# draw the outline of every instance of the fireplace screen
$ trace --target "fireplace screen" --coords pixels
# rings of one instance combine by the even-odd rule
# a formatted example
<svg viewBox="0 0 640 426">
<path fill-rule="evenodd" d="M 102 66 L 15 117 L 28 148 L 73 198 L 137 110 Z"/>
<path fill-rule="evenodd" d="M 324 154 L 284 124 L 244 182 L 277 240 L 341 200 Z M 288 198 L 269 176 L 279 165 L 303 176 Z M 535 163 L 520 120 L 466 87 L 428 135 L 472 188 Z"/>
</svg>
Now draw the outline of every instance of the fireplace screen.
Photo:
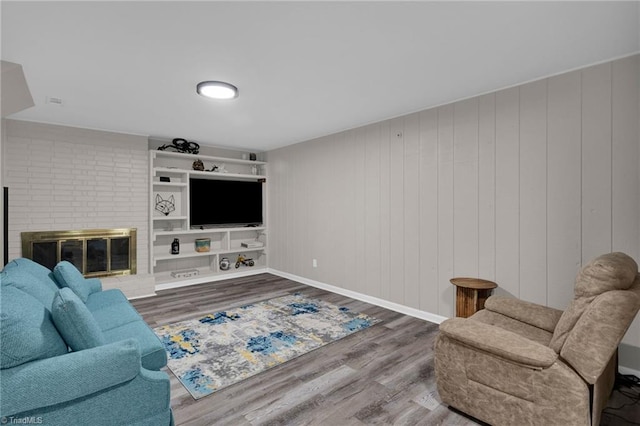
<svg viewBox="0 0 640 426">
<path fill-rule="evenodd" d="M 93 277 L 136 274 L 136 228 L 129 228 L 125 229 L 107 229 L 68 231 L 22 232 L 22 256 L 30 259 L 52 270 L 59 261 L 65 260 L 75 265 L 82 272 L 85 277 Z"/>
</svg>

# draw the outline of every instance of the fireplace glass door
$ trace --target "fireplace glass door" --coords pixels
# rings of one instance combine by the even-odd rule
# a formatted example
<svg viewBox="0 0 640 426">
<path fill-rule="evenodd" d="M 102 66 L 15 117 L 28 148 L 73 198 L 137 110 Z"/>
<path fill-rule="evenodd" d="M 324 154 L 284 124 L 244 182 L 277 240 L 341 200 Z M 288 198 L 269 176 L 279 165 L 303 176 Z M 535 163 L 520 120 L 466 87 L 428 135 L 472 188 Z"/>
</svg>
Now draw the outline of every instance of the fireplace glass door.
<svg viewBox="0 0 640 426">
<path fill-rule="evenodd" d="M 67 231 L 23 232 L 22 237 L 23 257 L 29 258 L 52 270 L 59 261 L 65 260 L 75 265 L 78 270 L 88 277 L 94 276 L 127 275 L 136 273 L 136 228 L 126 229 Z"/>
</svg>

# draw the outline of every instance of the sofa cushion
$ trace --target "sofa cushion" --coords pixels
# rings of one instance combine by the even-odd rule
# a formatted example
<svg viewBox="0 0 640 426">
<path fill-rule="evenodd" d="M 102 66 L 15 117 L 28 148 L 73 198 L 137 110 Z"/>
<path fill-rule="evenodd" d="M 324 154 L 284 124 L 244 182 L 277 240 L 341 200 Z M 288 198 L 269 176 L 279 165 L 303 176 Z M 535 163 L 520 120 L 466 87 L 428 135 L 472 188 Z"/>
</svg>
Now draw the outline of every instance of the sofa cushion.
<svg viewBox="0 0 640 426">
<path fill-rule="evenodd" d="M 100 328 L 103 331 L 118 327 L 131 322 L 142 321 L 142 318 L 131 304 L 127 301 L 122 303 L 106 306 L 96 310 L 90 310 L 96 322 Z"/>
<path fill-rule="evenodd" d="M 2 270 L 1 278 L 3 287 L 11 286 L 20 290 L 30 295 L 37 300 L 49 311 L 58 288 L 54 281 L 50 279 L 40 277 L 35 275 L 23 267 L 11 266 L 13 260 Z"/>
<path fill-rule="evenodd" d="M 111 343 L 120 340 L 131 338 L 135 339 L 139 343 L 141 355 L 142 366 L 147 369 L 154 370 L 159 370 L 166 365 L 167 361 L 166 351 L 159 339 L 147 324 L 143 320 L 132 322 L 109 330 L 103 331 L 107 343 Z"/>
<path fill-rule="evenodd" d="M 50 313 L 40 302 L 30 295 L 16 288 L 9 286 L 2 286 L 0 302 L 0 335 L 2 343 L 0 350 L 0 368 L 4 369 L 17 366 L 32 361 L 62 355 L 68 352 L 67 346 L 58 332 L 51 320 Z"/>
<path fill-rule="evenodd" d="M 126 296 L 118 289 L 110 289 L 90 294 L 86 303 L 89 310 L 93 312 L 104 307 L 124 303 L 128 303 Z"/>
<path fill-rule="evenodd" d="M 83 303 L 87 303 L 91 288 L 85 282 L 85 278 L 74 265 L 67 261 L 61 261 L 54 268 L 53 273 L 60 286 L 70 288 L 80 299 Z"/>
<path fill-rule="evenodd" d="M 57 293 L 54 301 L 51 314 L 56 327 L 70 348 L 74 351 L 79 351 L 99 346 L 105 344 L 105 338 L 96 321 L 86 306 L 70 288 L 62 288 Z"/>
<path fill-rule="evenodd" d="M 57 286 L 51 270 L 44 266 L 30 259 L 26 258 L 16 258 L 10 262 L 5 268 L 19 267 L 23 270 L 25 270 L 40 279 L 49 281 Z"/>
</svg>

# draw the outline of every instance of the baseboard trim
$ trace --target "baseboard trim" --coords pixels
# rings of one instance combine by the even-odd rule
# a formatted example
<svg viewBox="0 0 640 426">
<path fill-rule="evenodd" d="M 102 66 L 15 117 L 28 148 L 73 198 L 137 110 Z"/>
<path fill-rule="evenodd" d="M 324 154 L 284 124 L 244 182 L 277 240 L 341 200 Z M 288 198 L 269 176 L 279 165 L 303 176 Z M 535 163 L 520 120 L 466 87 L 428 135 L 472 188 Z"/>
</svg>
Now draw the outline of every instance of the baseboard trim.
<svg viewBox="0 0 640 426">
<path fill-rule="evenodd" d="M 167 290 L 205 283 L 249 276 L 261 274 L 268 272 L 267 268 L 260 267 L 255 269 L 226 273 L 218 275 L 203 275 L 193 278 L 184 280 L 174 281 L 162 284 L 157 284 L 155 287 L 155 291 Z"/>
<path fill-rule="evenodd" d="M 619 372 L 623 374 L 632 374 L 640 378 L 640 347 L 630 345 L 626 343 L 620 343 L 618 350 L 618 354 Z"/>
<path fill-rule="evenodd" d="M 142 299 L 155 296 L 157 295 L 154 291 L 154 293 L 143 295 L 131 297 L 126 298 L 129 300 L 133 300 Z"/>
<path fill-rule="evenodd" d="M 278 276 L 302 283 L 307 285 L 325 290 L 358 300 L 365 302 L 407 315 L 434 323 L 439 324 L 449 318 L 403 305 L 353 291 L 310 279 L 274 269 L 268 268 L 267 272 Z"/>
<path fill-rule="evenodd" d="M 619 366 L 618 368 L 618 372 L 621 374 L 626 375 L 633 375 L 640 378 L 640 371 L 629 368 L 623 366 Z"/>
</svg>

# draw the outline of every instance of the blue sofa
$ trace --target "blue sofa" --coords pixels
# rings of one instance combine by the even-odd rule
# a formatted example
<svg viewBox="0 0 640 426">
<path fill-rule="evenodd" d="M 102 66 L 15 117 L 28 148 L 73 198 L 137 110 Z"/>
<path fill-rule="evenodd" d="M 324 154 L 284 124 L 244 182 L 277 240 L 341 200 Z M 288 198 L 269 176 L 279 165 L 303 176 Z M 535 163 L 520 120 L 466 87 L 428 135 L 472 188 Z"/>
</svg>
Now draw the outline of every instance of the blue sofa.
<svg viewBox="0 0 640 426">
<path fill-rule="evenodd" d="M 84 278 L 70 262 L 60 262 L 52 271 L 28 259 L 18 258 L 6 265 L 0 275 L 0 416 L 9 423 L 119 425 L 174 425 L 170 404 L 170 386 L 168 374 L 159 370 L 166 365 L 166 353 L 160 341 L 119 289 L 102 290 L 101 280 Z"/>
</svg>

